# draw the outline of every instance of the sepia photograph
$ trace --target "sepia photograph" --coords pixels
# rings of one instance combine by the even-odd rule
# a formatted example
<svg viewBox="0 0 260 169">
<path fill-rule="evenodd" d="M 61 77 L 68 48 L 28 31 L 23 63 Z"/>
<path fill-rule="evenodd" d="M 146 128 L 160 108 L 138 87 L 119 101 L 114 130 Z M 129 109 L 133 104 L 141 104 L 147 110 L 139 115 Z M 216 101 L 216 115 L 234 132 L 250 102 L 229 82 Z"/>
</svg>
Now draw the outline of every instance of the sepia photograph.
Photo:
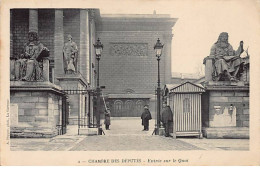
<svg viewBox="0 0 260 169">
<path fill-rule="evenodd" d="M 130 165 L 141 166 L 146 165 L 165 166 L 192 165 L 260 165 L 260 143 L 259 136 L 260 132 L 259 99 L 259 86 L 260 4 L 260 0 L 240 1 L 231 0 L 225 1 L 218 0 L 206 1 L 199 0 L 175 1 L 160 0 L 156 1 L 143 0 L 125 1 L 79 1 L 45 1 L 18 1 L 1 1 L 1 138 L 1 158 L 0 165 Z"/>
</svg>

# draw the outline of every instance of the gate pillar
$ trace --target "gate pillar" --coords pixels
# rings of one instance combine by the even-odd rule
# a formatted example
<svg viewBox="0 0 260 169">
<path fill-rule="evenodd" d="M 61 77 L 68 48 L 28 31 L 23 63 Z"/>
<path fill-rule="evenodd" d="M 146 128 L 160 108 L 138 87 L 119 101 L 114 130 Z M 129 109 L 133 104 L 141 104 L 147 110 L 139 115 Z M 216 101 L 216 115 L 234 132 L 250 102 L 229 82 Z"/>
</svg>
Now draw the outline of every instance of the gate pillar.
<svg viewBox="0 0 260 169">
<path fill-rule="evenodd" d="M 83 77 L 79 74 L 65 74 L 64 76 L 58 77 L 57 78 L 59 81 L 59 83 L 63 90 L 67 91 L 71 91 L 68 94 L 69 110 L 69 114 L 68 121 L 69 125 L 83 125 L 87 126 L 87 110 L 89 110 L 85 107 L 90 105 L 86 104 L 85 98 L 86 100 L 85 95 L 81 92 L 77 92 L 80 91 L 85 91 L 87 88 L 87 83 Z"/>
</svg>

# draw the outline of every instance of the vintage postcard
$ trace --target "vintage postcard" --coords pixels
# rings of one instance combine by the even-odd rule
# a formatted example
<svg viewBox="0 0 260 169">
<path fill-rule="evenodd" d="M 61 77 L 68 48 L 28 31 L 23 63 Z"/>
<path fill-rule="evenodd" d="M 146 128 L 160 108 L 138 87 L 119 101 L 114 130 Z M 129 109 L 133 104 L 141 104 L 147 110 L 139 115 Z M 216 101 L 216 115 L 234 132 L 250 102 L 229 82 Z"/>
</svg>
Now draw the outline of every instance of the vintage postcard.
<svg viewBox="0 0 260 169">
<path fill-rule="evenodd" d="M 259 112 L 260 44 L 260 0 L 212 0 L 208 1 L 200 0 L 156 0 L 136 0 L 130 1 L 108 0 L 41 1 L 37 0 L 1 0 L 1 7 L 0 76 L 1 100 L 1 134 L 0 165 L 54 165 L 97 166 L 205 166 L 228 165 L 244 166 L 260 165 L 260 116 Z"/>
</svg>

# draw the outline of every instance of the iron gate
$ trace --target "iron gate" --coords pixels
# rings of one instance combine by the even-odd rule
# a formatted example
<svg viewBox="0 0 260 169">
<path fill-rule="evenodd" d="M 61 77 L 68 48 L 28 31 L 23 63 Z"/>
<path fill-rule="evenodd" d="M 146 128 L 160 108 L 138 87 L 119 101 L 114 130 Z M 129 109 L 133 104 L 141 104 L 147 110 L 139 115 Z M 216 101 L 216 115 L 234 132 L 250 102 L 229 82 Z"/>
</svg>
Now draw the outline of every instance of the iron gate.
<svg viewBox="0 0 260 169">
<path fill-rule="evenodd" d="M 83 105 L 79 103 L 77 118 L 78 132 L 80 128 L 98 128 L 97 123 L 95 115 L 96 109 L 96 90 L 92 89 L 89 89 L 87 90 L 83 88 L 69 88 L 71 89 L 66 89 L 62 90 L 68 95 L 68 97 L 71 95 L 78 95 L 80 100 L 81 98 L 83 101 Z M 71 111 L 68 105 L 67 108 L 68 112 L 70 112 Z M 66 117 L 68 121 L 68 117 L 70 113 L 68 113 Z"/>
</svg>

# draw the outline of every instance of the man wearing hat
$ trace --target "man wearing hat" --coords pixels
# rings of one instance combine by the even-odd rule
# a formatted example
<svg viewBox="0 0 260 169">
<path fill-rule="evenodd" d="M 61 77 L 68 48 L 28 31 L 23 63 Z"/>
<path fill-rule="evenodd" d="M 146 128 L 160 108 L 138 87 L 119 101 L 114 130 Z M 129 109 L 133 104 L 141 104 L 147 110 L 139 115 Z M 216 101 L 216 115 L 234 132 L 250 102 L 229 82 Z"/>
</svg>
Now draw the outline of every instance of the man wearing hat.
<svg viewBox="0 0 260 169">
<path fill-rule="evenodd" d="M 105 119 L 104 123 L 106 128 L 106 130 L 110 130 L 109 127 L 109 126 L 111 123 L 110 124 L 110 119 L 111 113 L 110 112 L 110 108 L 108 107 L 105 111 Z"/>
<path fill-rule="evenodd" d="M 166 102 L 163 102 L 163 108 L 162 112 L 161 121 L 163 124 L 165 131 L 165 137 L 169 137 L 169 128 L 170 124 L 173 120 L 173 114 L 169 105 L 168 107 Z"/>
<path fill-rule="evenodd" d="M 142 122 L 142 124 L 144 127 L 143 131 L 148 131 L 149 129 L 149 120 L 153 119 L 152 118 L 152 117 L 147 105 L 144 106 L 144 111 L 141 116 Z"/>
</svg>

